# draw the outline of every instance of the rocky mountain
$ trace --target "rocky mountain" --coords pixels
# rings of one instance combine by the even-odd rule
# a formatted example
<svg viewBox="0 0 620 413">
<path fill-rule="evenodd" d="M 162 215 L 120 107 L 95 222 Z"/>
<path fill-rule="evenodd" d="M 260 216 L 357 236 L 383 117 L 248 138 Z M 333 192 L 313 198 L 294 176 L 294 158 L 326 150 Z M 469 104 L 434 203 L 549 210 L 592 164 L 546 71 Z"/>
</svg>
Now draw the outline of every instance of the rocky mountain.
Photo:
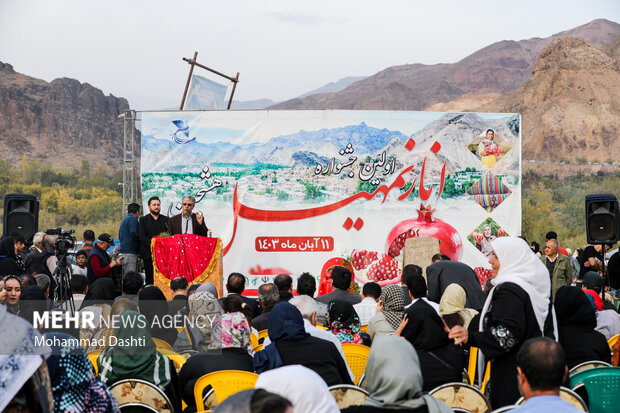
<svg viewBox="0 0 620 413">
<path fill-rule="evenodd" d="M 303 98 L 315 94 L 337 92 L 342 90 L 354 83 L 367 77 L 364 76 L 359 76 L 355 77 L 346 77 L 334 82 L 332 82 L 298 96 L 298 98 Z M 258 100 L 243 101 L 233 100 L 231 107 L 231 109 L 243 110 L 260 109 L 264 109 L 275 105 L 278 103 L 270 99 L 256 99 Z"/>
<path fill-rule="evenodd" d="M 231 109 L 241 110 L 264 109 L 274 105 L 277 103 L 270 99 L 261 99 L 246 101 L 239 101 L 233 99 L 232 106 L 231 104 Z"/>
<path fill-rule="evenodd" d="M 579 27 L 556 34 L 547 38 L 535 38 L 517 41 L 501 41 L 490 45 L 453 64 L 438 64 L 434 65 L 412 64 L 390 67 L 335 93 L 317 94 L 303 98 L 297 98 L 277 104 L 272 109 L 370 109 L 423 110 L 442 102 L 449 102 L 466 95 L 506 94 L 520 89 L 530 77 L 537 58 L 541 51 L 555 39 L 565 37 L 575 37 L 580 38 L 596 46 L 602 46 L 610 42 L 620 34 L 620 24 L 602 19 L 598 19 Z"/>
<path fill-rule="evenodd" d="M 345 89 L 354 83 L 358 81 L 362 80 L 366 78 L 366 76 L 353 76 L 351 77 L 346 77 L 334 82 L 331 82 L 316 89 L 309 91 L 297 97 L 299 98 L 303 98 L 311 95 L 323 93 L 329 93 L 338 92 Z"/>
<path fill-rule="evenodd" d="M 125 99 L 115 97 L 111 95 L 105 96 L 102 91 L 89 84 L 66 78 L 55 79 L 50 83 L 15 72 L 12 65 L 0 62 L 0 150 L 3 159 L 15 164 L 26 154 L 28 159 L 39 159 L 56 165 L 69 166 L 78 166 L 82 159 L 88 159 L 91 165 L 98 163 L 106 164 L 116 169 L 122 166 L 123 139 L 123 122 L 117 117 L 130 107 Z"/>
<path fill-rule="evenodd" d="M 620 56 L 620 35 L 619 35 L 612 41 L 601 48 L 601 50 L 611 57 L 614 58 L 619 58 Z"/>
<path fill-rule="evenodd" d="M 619 135 L 620 131 L 620 59 L 609 56 L 597 47 L 575 38 L 557 39 L 541 52 L 531 77 L 519 91 L 501 97 L 474 109 L 475 111 L 521 113 L 523 117 L 523 158 L 550 161 L 581 161 L 617 162 L 620 157 Z"/>
</svg>

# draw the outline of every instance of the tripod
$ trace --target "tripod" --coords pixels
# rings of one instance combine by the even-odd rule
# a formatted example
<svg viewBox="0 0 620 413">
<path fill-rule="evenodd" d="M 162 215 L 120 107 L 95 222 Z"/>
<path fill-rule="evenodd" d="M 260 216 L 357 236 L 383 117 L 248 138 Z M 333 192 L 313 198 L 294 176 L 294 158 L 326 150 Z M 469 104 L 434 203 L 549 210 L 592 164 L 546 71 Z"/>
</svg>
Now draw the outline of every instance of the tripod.
<svg viewBox="0 0 620 413">
<path fill-rule="evenodd" d="M 53 274 L 54 279 L 56 282 L 56 288 L 54 292 L 54 300 L 58 303 L 60 308 L 66 311 L 69 311 L 72 316 L 75 312 L 75 306 L 70 284 L 71 271 L 67 262 L 66 252 L 61 255 L 57 255 L 58 259 L 57 266 Z"/>
</svg>

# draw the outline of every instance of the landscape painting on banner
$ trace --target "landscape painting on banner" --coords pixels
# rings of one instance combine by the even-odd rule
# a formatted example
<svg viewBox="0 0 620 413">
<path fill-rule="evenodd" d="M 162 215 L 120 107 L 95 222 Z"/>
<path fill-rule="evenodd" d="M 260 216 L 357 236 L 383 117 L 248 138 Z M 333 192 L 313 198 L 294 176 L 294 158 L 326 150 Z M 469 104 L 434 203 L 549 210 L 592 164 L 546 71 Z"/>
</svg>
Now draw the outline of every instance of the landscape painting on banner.
<svg viewBox="0 0 620 413">
<path fill-rule="evenodd" d="M 193 194 L 197 201 L 195 210 L 204 213 L 206 224 L 224 242 L 224 273 L 240 272 L 250 279 L 247 289 L 254 289 L 283 271 L 297 276 L 308 271 L 319 279 L 323 268 L 341 261 L 352 267 L 358 282 L 376 281 L 383 285 L 400 281 L 405 240 L 411 237 L 434 237 L 439 239 L 440 252 L 476 268 L 483 281 L 490 274 L 488 260 L 490 242 L 497 237 L 521 234 L 521 118 L 517 114 L 453 113 L 381 111 L 311 110 L 307 111 L 221 111 L 141 112 L 142 150 L 141 154 L 142 196 L 144 203 L 152 196 L 160 196 L 163 213 L 171 216 L 179 213 L 183 194 Z"/>
</svg>

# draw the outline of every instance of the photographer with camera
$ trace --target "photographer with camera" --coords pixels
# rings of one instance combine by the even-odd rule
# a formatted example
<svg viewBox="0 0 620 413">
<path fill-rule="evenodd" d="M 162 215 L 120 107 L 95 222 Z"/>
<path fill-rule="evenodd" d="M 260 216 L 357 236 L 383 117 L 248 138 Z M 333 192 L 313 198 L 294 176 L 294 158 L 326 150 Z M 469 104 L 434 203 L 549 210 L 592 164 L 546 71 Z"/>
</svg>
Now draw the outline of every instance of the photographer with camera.
<svg viewBox="0 0 620 413">
<path fill-rule="evenodd" d="M 87 271 L 87 275 L 89 286 L 98 279 L 107 277 L 112 279 L 112 268 L 113 268 L 122 264 L 123 259 L 122 257 L 113 261 L 107 253 L 107 249 L 111 246 L 115 246 L 114 241 L 110 234 L 103 233 L 98 237 L 97 241 L 88 258 Z"/>
</svg>

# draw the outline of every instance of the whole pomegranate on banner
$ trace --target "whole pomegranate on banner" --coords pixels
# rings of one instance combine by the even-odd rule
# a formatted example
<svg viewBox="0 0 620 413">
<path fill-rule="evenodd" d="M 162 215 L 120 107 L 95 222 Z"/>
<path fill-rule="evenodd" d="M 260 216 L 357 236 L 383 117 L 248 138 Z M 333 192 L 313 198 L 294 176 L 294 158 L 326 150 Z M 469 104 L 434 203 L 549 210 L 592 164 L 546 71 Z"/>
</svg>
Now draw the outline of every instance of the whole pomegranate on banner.
<svg viewBox="0 0 620 413">
<path fill-rule="evenodd" d="M 306 271 L 315 277 L 320 293 L 329 292 L 331 271 L 337 264 L 348 267 L 354 275 L 353 291 L 368 280 L 384 285 L 401 282 L 405 242 L 411 238 L 434 238 L 438 240 L 440 253 L 474 267 L 483 283 L 490 269 L 489 258 L 490 243 L 499 236 L 521 234 L 521 153 L 520 116 L 516 114 L 406 112 L 392 111 L 328 111 L 270 111 L 142 112 L 142 196 L 145 200 L 157 194 L 162 200 L 162 212 L 170 216 L 180 213 L 182 195 L 191 194 L 196 198 L 195 211 L 201 211 L 211 232 L 223 240 L 224 275 L 239 271 L 249 280 L 245 287 L 252 292 L 281 273 L 291 274 L 294 279 Z M 185 139 L 175 139 L 181 133 Z"/>
</svg>

